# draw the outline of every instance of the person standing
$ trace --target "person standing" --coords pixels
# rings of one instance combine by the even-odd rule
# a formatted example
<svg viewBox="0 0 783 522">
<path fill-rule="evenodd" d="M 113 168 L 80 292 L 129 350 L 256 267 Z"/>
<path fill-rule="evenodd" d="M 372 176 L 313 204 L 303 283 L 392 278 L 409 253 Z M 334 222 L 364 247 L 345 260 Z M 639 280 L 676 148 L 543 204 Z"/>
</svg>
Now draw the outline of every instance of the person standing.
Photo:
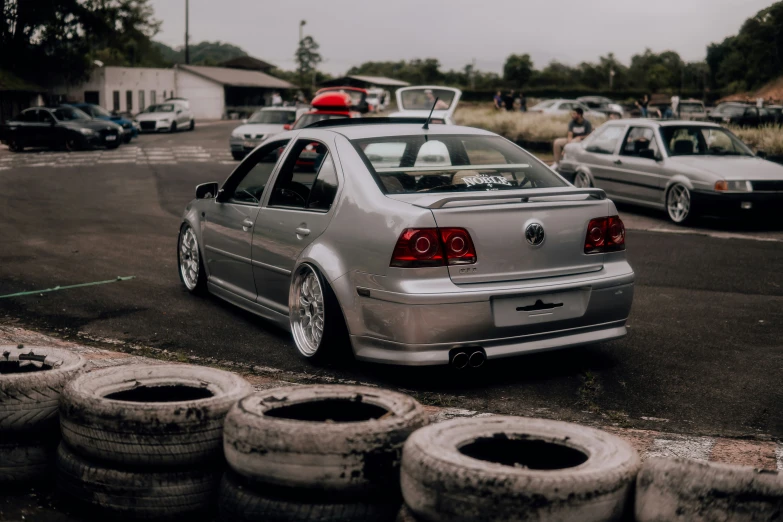
<svg viewBox="0 0 783 522">
<path fill-rule="evenodd" d="M 642 98 L 636 101 L 635 104 L 640 110 L 641 116 L 643 118 L 648 118 L 648 107 L 650 100 L 649 96 L 645 93 Z"/>
<path fill-rule="evenodd" d="M 513 111 L 514 109 L 514 98 L 515 98 L 513 90 L 510 90 L 504 99 L 505 106 L 505 110 L 508 111 Z"/>
<path fill-rule="evenodd" d="M 519 100 L 520 98 L 520 111 L 523 112 L 527 112 L 527 101 L 526 97 L 523 92 L 520 91 Z"/>
<path fill-rule="evenodd" d="M 272 96 L 272 106 L 277 107 L 279 107 L 283 105 L 283 101 L 281 96 L 279 92 L 275 91 Z"/>
<path fill-rule="evenodd" d="M 504 109 L 504 104 L 503 99 L 501 93 L 501 91 L 497 91 L 496 94 L 493 99 L 495 109 L 500 110 Z"/>
<path fill-rule="evenodd" d="M 566 138 L 559 138 L 554 141 L 553 148 L 554 161 L 552 168 L 556 170 L 559 166 L 559 163 L 562 158 L 562 151 L 566 144 L 574 142 L 580 142 L 592 133 L 592 125 L 590 121 L 584 118 L 584 113 L 582 108 L 578 107 L 571 112 L 571 120 L 568 125 L 568 132 Z"/>
<path fill-rule="evenodd" d="M 678 120 L 680 116 L 679 113 L 679 104 L 680 100 L 679 96 L 675 95 L 671 97 L 671 105 L 672 117 L 678 118 Z"/>
</svg>

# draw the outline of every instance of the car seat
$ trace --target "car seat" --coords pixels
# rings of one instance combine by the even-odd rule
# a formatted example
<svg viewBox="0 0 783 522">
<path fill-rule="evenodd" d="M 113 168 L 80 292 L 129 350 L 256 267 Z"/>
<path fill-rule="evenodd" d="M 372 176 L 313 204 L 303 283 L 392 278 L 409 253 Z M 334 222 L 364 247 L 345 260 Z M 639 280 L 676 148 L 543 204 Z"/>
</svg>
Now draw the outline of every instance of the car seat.
<svg viewBox="0 0 783 522">
<path fill-rule="evenodd" d="M 674 142 L 673 147 L 673 153 L 679 155 L 690 155 L 694 154 L 695 147 L 693 142 L 689 138 L 684 140 L 678 140 Z"/>
</svg>

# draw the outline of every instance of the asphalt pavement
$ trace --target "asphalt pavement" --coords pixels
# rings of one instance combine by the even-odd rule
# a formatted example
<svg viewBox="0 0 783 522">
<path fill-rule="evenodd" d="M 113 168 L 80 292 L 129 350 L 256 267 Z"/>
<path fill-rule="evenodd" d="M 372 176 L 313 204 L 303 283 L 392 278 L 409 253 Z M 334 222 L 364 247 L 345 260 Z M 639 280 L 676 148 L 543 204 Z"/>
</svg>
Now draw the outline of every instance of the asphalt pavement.
<svg viewBox="0 0 783 522">
<path fill-rule="evenodd" d="M 399 368 L 347 361 L 333 366 L 315 366 L 297 356 L 289 334 L 252 315 L 212 297 L 198 298 L 186 293 L 177 276 L 176 241 L 182 211 L 199 183 L 224 180 L 233 168 L 226 141 L 235 122 L 220 122 L 172 135 L 146 135 L 119 150 L 74 153 L 28 152 L 16 154 L 0 149 L 0 295 L 133 276 L 132 280 L 0 300 L 0 323 L 21 325 L 67 339 L 139 344 L 191 355 L 218 358 L 329 378 L 341 378 L 411 390 L 429 404 L 520 415 L 531 415 L 705 435 L 783 438 L 783 224 L 703 220 L 696 229 L 675 228 L 654 212 L 622 207 L 620 212 L 629 229 L 627 237 L 628 255 L 638 278 L 628 337 L 614 342 L 490 362 L 477 371 L 459 372 L 446 368 Z"/>
</svg>

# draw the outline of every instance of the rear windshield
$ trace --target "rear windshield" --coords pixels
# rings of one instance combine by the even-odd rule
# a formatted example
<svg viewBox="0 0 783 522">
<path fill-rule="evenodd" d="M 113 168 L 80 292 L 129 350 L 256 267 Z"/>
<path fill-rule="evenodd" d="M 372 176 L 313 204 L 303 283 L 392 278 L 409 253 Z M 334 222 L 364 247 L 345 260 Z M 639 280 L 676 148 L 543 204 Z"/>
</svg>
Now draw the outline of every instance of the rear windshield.
<svg viewBox="0 0 783 522">
<path fill-rule="evenodd" d="M 352 140 L 354 145 L 375 175 L 383 191 L 389 194 L 401 194 L 423 192 L 447 192 L 490 191 L 568 186 L 566 182 L 522 149 L 510 142 L 498 136 L 442 135 L 423 136 L 400 136 Z"/>
<path fill-rule="evenodd" d="M 690 113 L 699 112 L 704 112 L 704 108 L 701 104 L 687 103 L 680 103 L 678 107 L 681 112 L 686 112 Z"/>
<path fill-rule="evenodd" d="M 434 110 L 449 110 L 455 97 L 455 91 L 435 88 L 437 89 L 414 89 L 403 91 L 401 94 L 402 110 L 432 110 L 434 105 Z"/>
</svg>

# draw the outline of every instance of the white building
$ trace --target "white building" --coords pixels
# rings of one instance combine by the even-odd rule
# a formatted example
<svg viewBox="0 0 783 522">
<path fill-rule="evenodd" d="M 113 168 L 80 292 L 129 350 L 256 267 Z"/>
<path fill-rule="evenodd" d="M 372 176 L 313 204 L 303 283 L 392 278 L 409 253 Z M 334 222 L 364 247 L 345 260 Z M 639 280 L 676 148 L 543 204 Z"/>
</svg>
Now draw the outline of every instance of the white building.
<svg viewBox="0 0 783 522">
<path fill-rule="evenodd" d="M 90 79 L 83 84 L 59 89 L 67 101 L 93 103 L 101 106 L 108 110 L 136 114 L 152 104 L 159 103 L 171 97 L 181 97 L 189 100 L 191 110 L 197 120 L 226 118 L 230 112 L 246 113 L 270 104 L 273 91 L 284 91 L 296 88 L 292 84 L 260 71 L 235 68 L 179 65 L 172 69 L 106 66 L 93 69 Z"/>
</svg>

